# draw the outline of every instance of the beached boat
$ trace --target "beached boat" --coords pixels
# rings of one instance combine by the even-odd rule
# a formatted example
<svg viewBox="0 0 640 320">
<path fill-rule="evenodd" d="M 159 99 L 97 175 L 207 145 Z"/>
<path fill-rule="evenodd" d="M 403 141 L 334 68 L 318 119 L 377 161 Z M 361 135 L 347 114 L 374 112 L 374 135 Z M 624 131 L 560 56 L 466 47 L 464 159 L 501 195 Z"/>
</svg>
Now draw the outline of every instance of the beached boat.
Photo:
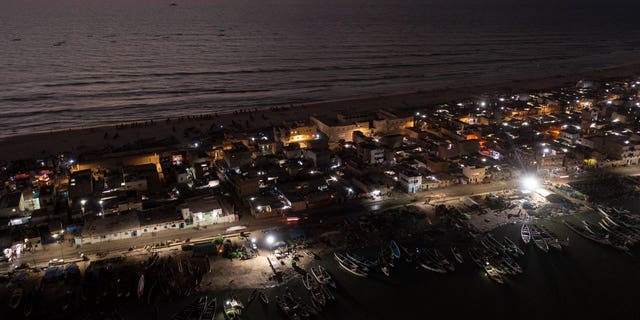
<svg viewBox="0 0 640 320">
<path fill-rule="evenodd" d="M 22 299 L 23 301 L 22 300 L 23 308 L 22 306 L 24 318 L 29 318 L 33 311 L 33 306 L 34 302 L 32 293 L 29 293 L 26 297 Z"/>
<path fill-rule="evenodd" d="M 549 251 L 549 247 L 547 243 L 541 235 L 538 228 L 534 225 L 532 225 L 531 228 L 531 237 L 534 242 L 534 243 L 541 251 L 545 252 L 545 253 Z"/>
<path fill-rule="evenodd" d="M 137 287 L 137 295 L 138 299 L 141 299 L 143 295 L 144 291 L 145 283 L 145 279 L 144 274 L 140 276 Z"/>
<path fill-rule="evenodd" d="M 518 255 L 523 255 L 525 254 L 523 250 L 514 242 L 509 238 L 506 236 L 504 237 L 505 245 L 509 248 L 510 248 L 512 253 L 514 253 Z"/>
<path fill-rule="evenodd" d="M 462 255 L 454 244 L 453 246 L 452 244 L 451 249 L 452 254 L 456 261 L 457 261 L 462 264 L 463 262 L 464 264 L 464 260 Z"/>
<path fill-rule="evenodd" d="M 350 262 L 350 260 L 343 254 L 338 252 L 334 252 L 334 257 L 336 261 L 344 263 Z"/>
<path fill-rule="evenodd" d="M 511 269 L 515 272 L 518 273 L 523 273 L 523 269 L 521 267 L 514 259 L 509 256 L 504 256 L 503 258 L 503 262 Z"/>
<path fill-rule="evenodd" d="M 604 229 L 599 226 L 596 225 L 585 220 L 582 220 L 583 226 L 584 224 L 585 229 L 595 236 L 601 238 L 607 238 L 609 233 Z"/>
<path fill-rule="evenodd" d="M 503 278 L 498 271 L 498 270 L 491 265 L 487 263 L 484 267 L 484 268 L 487 273 L 491 278 L 492 279 L 498 283 L 502 284 L 504 283 L 504 279 Z"/>
<path fill-rule="evenodd" d="M 200 315 L 199 320 L 211 320 L 215 319 L 217 304 L 217 300 L 214 296 L 214 298 L 210 299 L 207 300 L 206 305 L 204 309 Z"/>
<path fill-rule="evenodd" d="M 326 285 L 335 288 L 337 287 L 335 282 L 332 277 L 328 272 L 323 266 L 319 266 L 316 268 L 311 268 L 311 272 L 314 277 L 318 283 Z"/>
<path fill-rule="evenodd" d="M 346 252 L 346 257 L 356 264 L 360 266 L 361 269 L 365 271 L 369 271 L 370 268 L 374 268 L 376 265 L 375 261 L 370 260 L 357 255 L 349 252 Z"/>
<path fill-rule="evenodd" d="M 399 259 L 401 256 L 401 252 L 397 243 L 393 240 L 390 241 L 390 246 L 393 256 L 395 259 Z"/>
<path fill-rule="evenodd" d="M 326 299 L 324 294 L 322 290 L 318 287 L 316 287 L 311 290 L 311 297 L 316 304 L 322 307 L 324 307 L 326 303 Z"/>
<path fill-rule="evenodd" d="M 415 257 L 415 253 L 410 251 L 409 249 L 403 246 L 399 246 L 402 252 L 402 257 L 403 257 L 405 261 L 409 263 L 414 261 Z"/>
<path fill-rule="evenodd" d="M 426 254 L 423 249 L 418 257 L 417 258 L 417 262 L 420 266 L 426 270 L 438 273 L 447 273 L 446 269 L 431 257 Z"/>
<path fill-rule="evenodd" d="M 304 287 L 308 290 L 312 290 L 315 287 L 317 287 L 318 283 L 313 279 L 311 273 L 306 273 L 302 278 L 302 282 Z"/>
<path fill-rule="evenodd" d="M 237 299 L 233 298 L 229 298 L 225 301 L 224 306 L 224 311 L 225 317 L 231 320 L 237 319 L 241 316 L 244 306 Z"/>
<path fill-rule="evenodd" d="M 390 271 L 388 266 L 386 265 L 381 265 L 380 268 L 382 273 L 388 277 L 390 276 Z"/>
<path fill-rule="evenodd" d="M 485 264 L 486 264 L 484 259 L 483 259 L 481 255 L 476 248 L 470 248 L 468 252 L 470 257 L 471 257 L 472 261 L 481 268 L 484 268 Z"/>
<path fill-rule="evenodd" d="M 331 300 L 335 300 L 335 297 L 329 288 L 325 285 L 320 285 L 320 289 L 322 290 L 324 294 L 326 299 Z"/>
<path fill-rule="evenodd" d="M 578 225 L 565 220 L 562 222 L 570 229 L 579 235 L 596 242 L 609 245 L 610 243 L 608 239 L 608 235 L 602 236 L 597 236 L 588 231 L 584 228 Z"/>
<path fill-rule="evenodd" d="M 151 268 L 155 266 L 159 259 L 159 255 L 158 253 L 154 253 L 151 257 L 150 256 L 146 262 L 143 266 L 145 270 L 149 270 Z"/>
<path fill-rule="evenodd" d="M 286 299 L 280 297 L 276 297 L 276 300 L 278 307 L 281 311 L 286 317 L 287 319 L 292 320 L 299 320 L 300 316 L 290 307 L 286 300 Z"/>
<path fill-rule="evenodd" d="M 12 293 L 8 303 L 9 308 L 12 309 L 16 309 L 20 304 L 22 299 L 23 293 L 23 289 L 21 288 L 16 288 Z"/>
<path fill-rule="evenodd" d="M 553 248 L 557 250 L 562 250 L 562 247 L 559 240 L 555 237 L 549 232 L 547 232 L 546 228 L 542 227 L 537 227 L 539 232 L 540 232 L 541 236 L 550 247 Z"/>
<path fill-rule="evenodd" d="M 392 259 L 392 257 L 387 257 L 386 252 L 383 247 L 378 254 L 378 261 L 377 263 L 379 267 L 383 274 L 387 275 L 385 276 L 390 276 L 390 267 L 388 261 Z"/>
<path fill-rule="evenodd" d="M 368 275 L 365 271 L 360 269 L 359 266 L 349 261 L 341 262 L 343 261 L 338 261 L 339 266 L 344 270 L 347 271 L 352 274 L 357 275 L 355 276 L 365 277 Z"/>
<path fill-rule="evenodd" d="M 302 317 L 309 317 L 310 315 L 306 305 L 301 301 L 300 297 L 294 296 L 293 292 L 288 288 L 286 289 L 286 293 L 284 296 L 287 303 L 295 313 Z"/>
<path fill-rule="evenodd" d="M 433 249 L 433 253 L 438 262 L 447 269 L 452 272 L 455 271 L 455 267 L 453 263 L 452 263 L 437 249 Z"/>
<path fill-rule="evenodd" d="M 201 296 L 195 301 L 191 303 L 174 315 L 171 319 L 174 320 L 200 320 L 203 314 L 208 306 L 209 301 L 207 296 Z M 203 316 L 202 319 L 206 319 Z"/>
<path fill-rule="evenodd" d="M 247 299 L 247 304 L 249 304 L 257 297 L 258 291 L 257 289 L 254 289 L 250 294 Z"/>
<path fill-rule="evenodd" d="M 483 249 L 490 255 L 498 255 L 500 254 L 494 247 L 487 239 L 481 239 L 479 242 Z"/>
<path fill-rule="evenodd" d="M 488 241 L 494 248 L 495 249 L 500 252 L 505 252 L 507 248 L 501 243 L 494 238 L 492 234 L 487 234 L 487 237 Z"/>
<path fill-rule="evenodd" d="M 264 291 L 259 291 L 259 296 L 261 301 L 265 304 L 269 304 L 269 300 L 267 295 L 266 295 Z"/>
<path fill-rule="evenodd" d="M 531 235 L 530 230 L 527 224 L 525 223 L 523 223 L 521 229 L 521 237 L 524 243 L 527 244 L 529 243 L 531 239 Z"/>
</svg>

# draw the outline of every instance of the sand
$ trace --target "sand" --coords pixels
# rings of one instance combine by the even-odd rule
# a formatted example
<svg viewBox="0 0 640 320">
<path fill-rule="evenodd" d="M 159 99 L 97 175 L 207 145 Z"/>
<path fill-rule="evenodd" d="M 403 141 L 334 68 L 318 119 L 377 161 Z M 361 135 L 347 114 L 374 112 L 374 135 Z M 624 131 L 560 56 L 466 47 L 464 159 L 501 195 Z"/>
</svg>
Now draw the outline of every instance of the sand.
<svg viewBox="0 0 640 320">
<path fill-rule="evenodd" d="M 117 125 L 35 133 L 7 137 L 0 139 L 0 163 L 22 159 L 41 159 L 61 153 L 68 153 L 76 155 L 93 152 L 100 154 L 140 148 L 144 144 L 149 151 L 153 146 L 159 149 L 187 147 L 209 132 L 223 126 L 228 129 L 249 132 L 279 124 L 286 120 L 308 119 L 310 115 L 333 115 L 339 111 L 373 111 L 383 108 L 393 110 L 409 111 L 455 100 L 471 98 L 484 94 L 499 93 L 510 94 L 528 92 L 572 86 L 580 79 L 602 80 L 626 78 L 640 74 L 640 63 L 600 69 L 594 69 L 579 73 L 561 74 L 550 77 L 534 79 L 522 79 L 487 85 L 450 88 L 442 88 L 434 90 L 400 93 L 382 96 L 357 97 L 350 99 L 317 102 L 300 105 L 253 108 L 238 107 L 239 111 L 228 113 L 216 112 L 212 110 L 211 114 L 162 120 L 156 119 L 151 115 L 147 121 Z"/>
</svg>

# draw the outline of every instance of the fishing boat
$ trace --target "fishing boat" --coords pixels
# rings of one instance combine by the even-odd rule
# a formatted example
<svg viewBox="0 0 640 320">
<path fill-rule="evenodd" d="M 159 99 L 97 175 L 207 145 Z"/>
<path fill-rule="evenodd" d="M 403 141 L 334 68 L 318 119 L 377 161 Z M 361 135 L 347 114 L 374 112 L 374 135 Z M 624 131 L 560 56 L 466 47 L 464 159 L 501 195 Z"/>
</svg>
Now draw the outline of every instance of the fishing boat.
<svg viewBox="0 0 640 320">
<path fill-rule="evenodd" d="M 348 259 L 349 259 L 356 264 L 360 266 L 361 269 L 365 271 L 369 271 L 370 268 L 374 268 L 377 264 L 375 262 L 368 259 L 366 259 L 355 254 L 348 252 L 347 251 L 346 255 Z"/>
<path fill-rule="evenodd" d="M 385 276 L 390 276 L 390 268 L 387 257 L 385 253 L 386 250 L 383 249 L 382 248 L 378 254 L 378 265 L 383 274 L 387 275 Z"/>
<path fill-rule="evenodd" d="M 471 258 L 480 268 L 484 268 L 485 264 L 485 260 L 483 259 L 481 255 L 476 248 L 470 248 L 468 252 Z"/>
<path fill-rule="evenodd" d="M 498 271 L 498 270 L 491 265 L 487 263 L 484 267 L 484 268 L 487 273 L 491 278 L 492 279 L 498 283 L 503 284 L 504 282 L 503 278 Z"/>
<path fill-rule="evenodd" d="M 447 269 L 452 272 L 455 271 L 455 267 L 453 263 L 452 263 L 437 249 L 433 249 L 433 253 L 438 262 Z"/>
<path fill-rule="evenodd" d="M 264 291 L 259 291 L 258 295 L 259 295 L 260 300 L 265 304 L 267 305 L 269 304 L 269 300 L 267 295 L 266 295 Z"/>
<path fill-rule="evenodd" d="M 415 255 L 412 251 L 411 253 L 410 250 L 403 246 L 399 246 L 402 252 L 402 257 L 403 257 L 405 261 L 409 263 L 414 261 Z"/>
<path fill-rule="evenodd" d="M 395 259 L 399 259 L 401 256 L 401 252 L 397 243 L 393 240 L 390 241 L 390 246 L 393 256 Z"/>
<path fill-rule="evenodd" d="M 511 252 L 512 252 L 518 255 L 523 255 L 525 254 L 523 250 L 514 242 L 509 238 L 506 236 L 504 237 L 505 245 L 507 245 L 510 249 L 511 247 Z"/>
<path fill-rule="evenodd" d="M 489 242 L 497 251 L 502 252 L 506 251 L 507 248 L 501 243 L 494 238 L 492 234 L 488 234 L 487 237 L 487 238 Z"/>
<path fill-rule="evenodd" d="M 546 228 L 542 227 L 538 227 L 538 231 L 540 232 L 541 236 L 550 247 L 555 249 L 558 250 L 562 250 L 562 247 L 559 241 L 556 237 L 552 236 L 550 232 L 547 232 Z"/>
<path fill-rule="evenodd" d="M 598 237 L 604 238 L 608 237 L 608 232 L 602 228 L 585 220 L 582 220 L 583 224 L 585 227 L 585 229 L 595 236 Z"/>
<path fill-rule="evenodd" d="M 418 257 L 417 255 L 417 261 L 418 265 L 419 265 L 426 270 L 438 273 L 447 273 L 446 269 L 437 262 L 430 257 L 423 251 Z"/>
<path fill-rule="evenodd" d="M 9 301 L 8 305 L 10 309 L 16 309 L 20 304 L 22 299 L 23 293 L 23 289 L 21 288 L 16 288 L 13 292 L 9 300 Z"/>
<path fill-rule="evenodd" d="M 326 299 L 331 300 L 335 300 L 335 297 L 329 288 L 325 285 L 320 285 L 320 289 L 322 290 L 324 294 Z"/>
<path fill-rule="evenodd" d="M 538 229 L 535 225 L 531 225 L 531 238 L 533 239 L 534 243 L 541 251 L 545 252 L 545 253 L 549 251 L 549 247 L 547 243 L 542 237 Z"/>
<path fill-rule="evenodd" d="M 143 266 L 145 270 L 149 270 L 150 268 L 154 267 L 157 262 L 159 259 L 159 255 L 158 253 L 154 253 L 147 261 Z"/>
<path fill-rule="evenodd" d="M 323 266 L 319 266 L 316 268 L 311 268 L 311 272 L 314 277 L 318 283 L 330 286 L 331 287 L 335 288 L 337 287 L 335 282 L 332 277 L 328 272 Z"/>
<path fill-rule="evenodd" d="M 232 297 L 227 299 L 224 304 L 224 311 L 225 317 L 231 320 L 237 319 L 241 316 L 244 306 L 236 299 Z"/>
<path fill-rule="evenodd" d="M 302 282 L 304 287 L 308 290 L 312 290 L 314 287 L 314 285 L 317 286 L 317 282 L 313 280 L 310 273 L 306 273 L 302 278 Z"/>
<path fill-rule="evenodd" d="M 523 223 L 521 229 L 521 237 L 524 243 L 527 244 L 529 243 L 531 239 L 531 235 L 530 230 L 527 224 L 525 223 Z"/>
<path fill-rule="evenodd" d="M 248 297 L 247 302 L 247 304 L 249 304 L 257 297 L 258 291 L 257 289 L 254 289 L 250 294 Z"/>
<path fill-rule="evenodd" d="M 145 283 L 145 279 L 144 274 L 140 276 L 137 287 L 137 295 L 138 299 L 141 299 L 143 295 L 144 291 Z"/>
<path fill-rule="evenodd" d="M 322 307 L 324 307 L 326 303 L 326 299 L 324 294 L 322 290 L 318 287 L 316 287 L 311 290 L 311 297 L 315 303 Z"/>
<path fill-rule="evenodd" d="M 217 299 L 215 297 L 207 300 L 205 308 L 204 309 L 200 315 L 199 320 L 211 320 L 215 319 L 217 303 Z"/>
<path fill-rule="evenodd" d="M 390 271 L 388 266 L 386 265 L 381 265 L 380 268 L 383 274 L 387 276 L 388 278 L 390 275 Z"/>
<path fill-rule="evenodd" d="M 500 253 L 494 248 L 492 244 L 487 241 L 489 240 L 483 239 L 479 241 L 479 242 L 482 247 L 487 252 L 491 255 L 499 255 Z"/>
<path fill-rule="evenodd" d="M 334 257 L 336 261 L 344 263 L 350 262 L 350 261 L 344 254 L 336 252 L 334 252 Z"/>
<path fill-rule="evenodd" d="M 462 254 L 458 250 L 456 246 L 454 245 L 451 246 L 451 251 L 453 256 L 458 263 L 462 264 L 464 261 Z"/>
<path fill-rule="evenodd" d="M 361 270 L 357 265 L 348 261 L 342 262 L 343 261 L 338 261 L 339 266 L 344 270 L 349 272 L 357 276 L 364 277 L 368 275 L 365 271 Z"/>
<path fill-rule="evenodd" d="M 523 273 L 523 270 L 519 264 L 512 258 L 508 256 L 504 256 L 503 258 L 503 262 L 511 269 L 515 272 L 520 274 Z"/>
<path fill-rule="evenodd" d="M 33 294 L 30 293 L 25 297 L 23 303 L 23 308 L 22 306 L 24 318 L 29 318 L 31 314 L 32 314 L 34 301 L 33 300 Z"/>
<path fill-rule="evenodd" d="M 280 297 L 276 297 L 276 300 L 278 307 L 285 316 L 290 320 L 299 320 L 300 316 L 290 307 L 286 300 L 286 299 Z"/>
<path fill-rule="evenodd" d="M 294 296 L 292 291 L 288 288 L 286 290 L 285 299 L 288 304 L 295 313 L 302 317 L 309 317 L 310 315 L 306 307 L 299 297 Z"/>
<path fill-rule="evenodd" d="M 590 240 L 603 244 L 610 244 L 609 240 L 608 239 L 608 235 L 600 236 L 593 235 L 592 233 L 588 231 L 584 228 L 578 225 L 565 220 L 562 222 L 570 229 L 579 235 L 584 237 Z"/>
<path fill-rule="evenodd" d="M 208 305 L 208 296 L 201 296 L 199 299 L 191 303 L 174 315 L 171 319 L 176 320 L 193 320 L 200 319 L 206 309 Z"/>
</svg>

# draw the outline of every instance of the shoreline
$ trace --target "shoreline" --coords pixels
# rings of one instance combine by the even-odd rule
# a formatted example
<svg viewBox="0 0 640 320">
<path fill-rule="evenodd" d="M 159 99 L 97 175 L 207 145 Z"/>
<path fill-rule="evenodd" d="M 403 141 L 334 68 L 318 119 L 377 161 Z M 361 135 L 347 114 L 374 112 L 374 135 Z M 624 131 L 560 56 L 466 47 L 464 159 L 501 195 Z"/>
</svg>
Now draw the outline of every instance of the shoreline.
<svg viewBox="0 0 640 320">
<path fill-rule="evenodd" d="M 201 134 L 206 131 L 220 125 L 228 127 L 235 123 L 236 131 L 252 131 L 276 125 L 288 120 L 306 120 L 311 115 L 333 115 L 346 109 L 352 112 L 374 111 L 382 108 L 407 112 L 417 108 L 476 97 L 485 94 L 501 93 L 510 94 L 525 92 L 531 93 L 543 90 L 551 90 L 573 85 L 581 79 L 601 81 L 626 78 L 640 74 L 640 63 L 632 63 L 568 74 L 564 73 L 540 78 L 521 78 L 508 81 L 472 86 L 448 87 L 408 91 L 382 95 L 359 96 L 343 99 L 320 101 L 284 106 L 239 106 L 236 111 L 224 110 L 184 117 L 161 119 L 151 118 L 134 122 L 58 130 L 43 131 L 4 137 L 0 137 L 0 149 L 5 150 L 0 157 L 0 162 L 21 159 L 34 159 L 67 152 L 78 154 L 89 152 L 103 152 L 137 144 L 144 140 L 161 140 L 171 138 L 177 140 L 175 145 L 192 143 L 193 137 L 184 130 L 194 131 Z"/>
</svg>

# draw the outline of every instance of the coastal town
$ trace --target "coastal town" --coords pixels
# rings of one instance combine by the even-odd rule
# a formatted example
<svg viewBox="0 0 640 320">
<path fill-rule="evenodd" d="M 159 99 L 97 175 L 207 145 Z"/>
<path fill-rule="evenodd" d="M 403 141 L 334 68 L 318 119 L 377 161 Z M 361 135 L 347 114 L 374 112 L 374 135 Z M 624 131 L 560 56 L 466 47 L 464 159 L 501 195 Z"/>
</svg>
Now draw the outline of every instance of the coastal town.
<svg viewBox="0 0 640 320">
<path fill-rule="evenodd" d="M 13 318 L 41 318 L 44 314 L 82 319 L 89 313 L 100 319 L 125 317 L 117 313 L 120 306 L 136 304 L 155 306 L 172 300 L 184 303 L 170 314 L 154 314 L 153 319 L 212 319 L 219 313 L 235 320 L 250 303 L 277 304 L 281 318 L 295 319 L 320 313 L 338 294 L 335 272 L 357 277 L 394 277 L 393 264 L 415 263 L 428 273 L 454 273 L 454 265 L 472 262 L 498 284 L 505 284 L 527 270 L 517 263 L 529 241 L 544 253 L 570 246 L 572 241 L 556 235 L 547 220 L 570 229 L 574 236 L 632 256 L 640 237 L 640 217 L 615 205 L 616 200 L 638 196 L 640 181 L 640 83 L 637 78 L 601 81 L 582 80 L 571 86 L 534 92 L 492 92 L 458 100 L 399 108 L 343 108 L 323 110 L 278 106 L 267 109 L 247 108 L 228 114 L 194 115 L 177 119 L 153 120 L 57 133 L 66 137 L 43 148 L 34 144 L 46 140 L 47 133 L 31 137 L 34 146 L 26 144 L 18 157 L 4 153 L 0 176 L 4 184 L 0 200 L 0 245 L 2 250 L 0 314 Z M 494 237 L 491 232 L 500 226 L 518 224 L 519 237 Z M 228 292 L 224 301 L 200 293 L 208 291 Z M 288 288 L 294 283 L 303 283 L 305 296 Z M 273 287 L 283 290 L 277 298 L 264 291 Z M 376 247 L 364 257 L 353 250 Z M 328 270 L 316 261 L 330 261 L 335 268 Z M 233 294 L 239 290 L 249 292 L 248 297 Z"/>
</svg>

